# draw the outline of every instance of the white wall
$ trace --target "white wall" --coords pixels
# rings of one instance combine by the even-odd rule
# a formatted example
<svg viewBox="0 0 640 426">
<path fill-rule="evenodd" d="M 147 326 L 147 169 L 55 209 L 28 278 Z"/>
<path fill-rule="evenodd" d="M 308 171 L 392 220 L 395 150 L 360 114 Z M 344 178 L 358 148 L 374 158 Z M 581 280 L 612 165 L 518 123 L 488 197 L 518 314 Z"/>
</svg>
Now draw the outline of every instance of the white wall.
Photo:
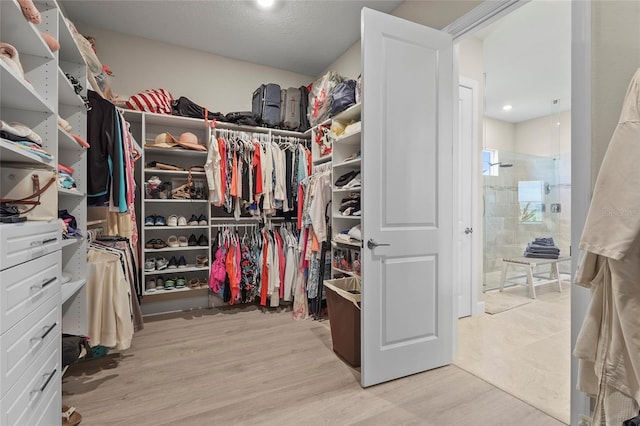
<svg viewBox="0 0 640 426">
<path fill-rule="evenodd" d="M 540 156 L 556 156 L 560 153 L 570 153 L 571 149 L 570 129 L 571 123 L 570 110 L 556 114 L 552 114 L 542 117 L 521 122 L 516 125 L 516 142 L 515 151 L 528 154 Z"/>
<path fill-rule="evenodd" d="M 250 111 L 252 94 L 259 85 L 265 83 L 277 83 L 284 87 L 307 85 L 315 80 L 315 76 L 307 76 L 279 69 L 259 65 L 137 37 L 121 34 L 98 28 L 88 27 L 77 21 L 76 26 L 81 34 L 95 36 L 98 56 L 103 64 L 107 64 L 114 74 L 112 81 L 113 90 L 124 98 L 149 88 L 164 88 L 170 91 L 174 97 L 185 96 L 212 111 L 219 111 L 225 113 L 235 111 Z"/>
<path fill-rule="evenodd" d="M 488 149 L 503 151 L 516 152 L 516 126 L 515 124 L 495 119 L 486 116 L 484 119 L 485 124 L 484 147 Z"/>
<path fill-rule="evenodd" d="M 442 0 L 431 0 L 427 1 L 405 1 L 390 14 L 398 17 L 437 29 L 442 29 L 481 3 L 483 1 L 456 0 L 458 1 Z M 360 74 L 361 64 L 361 48 L 359 41 L 344 53 L 333 63 L 323 71 L 322 75 L 328 71 L 333 70 L 345 77 L 354 78 Z"/>
</svg>

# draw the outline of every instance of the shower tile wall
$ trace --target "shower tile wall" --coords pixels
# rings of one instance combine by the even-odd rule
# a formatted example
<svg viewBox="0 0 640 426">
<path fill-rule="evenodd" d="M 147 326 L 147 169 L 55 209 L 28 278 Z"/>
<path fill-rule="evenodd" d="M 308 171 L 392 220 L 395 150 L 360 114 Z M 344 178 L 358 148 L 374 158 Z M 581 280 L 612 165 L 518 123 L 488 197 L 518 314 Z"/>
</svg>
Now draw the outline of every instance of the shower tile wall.
<svg viewBox="0 0 640 426">
<path fill-rule="evenodd" d="M 557 184 L 558 168 L 557 159 L 513 153 L 500 152 L 500 162 L 514 165 L 511 168 L 499 168 L 499 176 L 484 176 L 484 258 L 485 289 L 498 287 L 503 258 L 522 256 L 525 248 L 535 237 L 552 236 L 561 250 L 561 255 L 568 255 L 570 234 L 560 228 L 570 229 L 568 225 L 561 222 L 560 216 L 567 216 L 563 210 L 559 213 L 551 213 L 551 204 L 561 202 L 561 192 L 570 192 L 570 188 L 565 188 Z M 542 223 L 520 223 L 520 208 L 518 200 L 518 181 L 542 180 L 547 185 L 548 193 L 544 198 L 545 209 Z"/>
</svg>

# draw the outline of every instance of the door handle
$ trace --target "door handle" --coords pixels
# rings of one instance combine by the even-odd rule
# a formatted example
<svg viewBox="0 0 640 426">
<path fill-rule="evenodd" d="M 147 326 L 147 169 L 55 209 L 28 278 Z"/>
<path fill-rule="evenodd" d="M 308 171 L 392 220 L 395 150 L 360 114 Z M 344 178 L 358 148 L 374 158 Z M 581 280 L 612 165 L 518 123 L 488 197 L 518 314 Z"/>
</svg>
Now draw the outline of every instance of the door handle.
<svg viewBox="0 0 640 426">
<path fill-rule="evenodd" d="M 464 231 L 466 233 L 464 234 L 469 234 L 473 233 L 473 229 L 469 227 L 466 227 Z"/>
<path fill-rule="evenodd" d="M 367 247 L 372 250 L 377 247 L 382 246 L 390 246 L 390 244 L 381 243 L 377 243 L 375 240 L 371 239 L 370 238 L 367 242 Z"/>
</svg>

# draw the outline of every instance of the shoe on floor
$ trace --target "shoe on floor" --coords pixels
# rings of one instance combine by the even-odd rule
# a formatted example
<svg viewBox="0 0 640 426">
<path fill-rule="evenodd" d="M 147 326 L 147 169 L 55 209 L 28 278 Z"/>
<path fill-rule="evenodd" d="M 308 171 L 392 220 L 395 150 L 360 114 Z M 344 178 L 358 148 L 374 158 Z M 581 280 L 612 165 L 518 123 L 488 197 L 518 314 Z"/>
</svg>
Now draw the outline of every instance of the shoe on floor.
<svg viewBox="0 0 640 426">
<path fill-rule="evenodd" d="M 70 407 L 64 404 L 61 406 L 62 410 L 62 420 L 61 425 L 66 426 L 75 426 L 81 423 L 82 417 L 79 412 L 77 412 L 75 407 Z"/>
</svg>

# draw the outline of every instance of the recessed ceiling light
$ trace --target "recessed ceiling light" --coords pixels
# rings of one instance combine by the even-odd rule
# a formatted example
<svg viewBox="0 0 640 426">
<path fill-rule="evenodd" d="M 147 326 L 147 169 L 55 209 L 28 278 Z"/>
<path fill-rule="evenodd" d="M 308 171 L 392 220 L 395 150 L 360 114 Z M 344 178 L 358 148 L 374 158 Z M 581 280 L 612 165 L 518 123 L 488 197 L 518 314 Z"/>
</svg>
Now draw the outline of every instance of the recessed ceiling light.
<svg viewBox="0 0 640 426">
<path fill-rule="evenodd" d="M 260 8 L 267 9 L 268 9 L 274 6 L 275 0 L 256 0 L 257 3 Z"/>
<path fill-rule="evenodd" d="M 503 111 L 510 111 L 512 109 L 512 105 L 507 104 L 502 107 Z"/>
</svg>

